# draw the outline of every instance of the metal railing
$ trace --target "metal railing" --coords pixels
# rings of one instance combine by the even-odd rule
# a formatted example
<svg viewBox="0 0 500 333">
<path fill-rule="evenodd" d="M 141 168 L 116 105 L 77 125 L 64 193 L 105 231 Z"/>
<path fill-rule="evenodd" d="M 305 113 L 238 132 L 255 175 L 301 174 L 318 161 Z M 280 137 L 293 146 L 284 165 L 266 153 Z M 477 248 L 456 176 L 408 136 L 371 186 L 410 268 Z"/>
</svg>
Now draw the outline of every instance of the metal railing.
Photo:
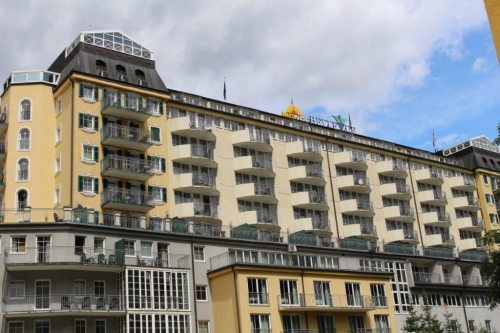
<svg viewBox="0 0 500 333">
<path fill-rule="evenodd" d="M 324 179 L 324 173 L 320 163 L 316 163 L 314 164 L 309 164 L 305 166 L 307 177 L 314 177 Z"/>
<path fill-rule="evenodd" d="M 261 183 L 254 183 L 254 194 L 257 195 L 264 195 L 268 196 L 275 197 L 275 186 L 271 184 Z"/>
<path fill-rule="evenodd" d="M 203 158 L 214 159 L 214 150 L 205 145 L 195 144 L 191 144 L 190 147 L 191 153 L 191 157 L 199 157 Z"/>
<path fill-rule="evenodd" d="M 255 305 L 259 304 L 261 305 L 265 305 L 269 304 L 269 295 L 268 293 L 258 292 L 249 292 L 248 294 L 249 300 L 249 304 Z"/>
<path fill-rule="evenodd" d="M 443 283 L 443 280 L 441 274 L 437 273 L 414 272 L 413 275 L 415 284 L 416 283 L 431 283 L 429 284 L 436 283 Z"/>
<path fill-rule="evenodd" d="M 442 248 L 438 247 L 428 247 L 424 248 L 424 254 L 425 256 L 441 258 L 448 258 L 453 259 L 454 257 L 454 253 L 453 249 Z"/>
<path fill-rule="evenodd" d="M 250 137 L 250 141 L 263 143 L 270 144 L 270 137 L 269 133 L 263 132 L 258 132 L 250 130 L 249 129 Z"/>
<path fill-rule="evenodd" d="M 449 213 L 443 213 L 437 210 L 438 222 L 442 222 L 450 224 L 452 223 L 451 218 Z"/>
<path fill-rule="evenodd" d="M 108 155 L 103 158 L 101 162 L 102 172 L 108 169 L 112 169 L 130 172 L 137 173 L 141 173 L 146 174 L 150 172 L 150 165 L 142 159 L 138 158 L 127 157 L 123 157 L 116 155 Z"/>
<path fill-rule="evenodd" d="M 415 246 L 408 244 L 389 243 L 383 245 L 384 252 L 389 253 L 399 254 L 406 255 L 419 255 L 419 253 Z"/>
<path fill-rule="evenodd" d="M 281 308 L 307 308 L 316 309 L 320 308 L 325 310 L 332 309 L 344 309 L 355 308 L 370 309 L 375 308 L 372 296 L 354 295 L 343 295 L 321 294 L 311 294 L 291 293 L 289 294 L 284 294 L 278 295 L 278 303 Z M 387 305 L 387 300 L 384 301 Z"/>
<path fill-rule="evenodd" d="M 366 153 L 362 151 L 352 150 L 350 152 L 350 158 L 351 162 L 357 162 L 366 163 Z"/>
<path fill-rule="evenodd" d="M 468 204 L 469 206 L 473 206 L 479 208 L 480 208 L 480 203 L 478 199 L 474 197 L 468 197 Z"/>
<path fill-rule="evenodd" d="M 446 284 L 462 284 L 462 277 L 461 275 L 443 274 L 443 282 Z"/>
<path fill-rule="evenodd" d="M 322 147 L 322 143 L 319 141 L 303 141 L 303 152 L 309 152 L 319 154 L 321 154 Z"/>
<path fill-rule="evenodd" d="M 360 186 L 364 186 L 369 187 L 370 185 L 370 181 L 368 177 L 364 176 L 354 176 L 354 185 Z"/>
<path fill-rule="evenodd" d="M 117 138 L 135 142 L 140 143 L 151 143 L 150 136 L 150 131 L 142 130 L 137 128 L 120 125 L 112 123 L 108 123 L 101 131 L 101 139 L 112 138 Z"/>
<path fill-rule="evenodd" d="M 459 253 L 459 257 L 461 260 L 465 260 L 472 261 L 481 262 L 489 257 L 488 253 L 484 252 L 472 251 L 462 251 Z"/>
<path fill-rule="evenodd" d="M 453 235 L 445 234 L 441 234 L 442 243 L 445 244 L 455 245 L 455 240 Z"/>
<path fill-rule="evenodd" d="M 318 203 L 327 204 L 327 195 L 324 193 L 319 193 L 315 191 L 308 191 L 309 201 L 309 203 Z"/>
<path fill-rule="evenodd" d="M 350 330 L 346 333 L 392 333 L 391 328 L 380 328 L 382 329 L 374 328 L 360 328 L 355 330 Z"/>
<path fill-rule="evenodd" d="M 418 232 L 414 230 L 405 230 L 404 233 L 404 239 L 406 240 L 410 240 L 419 241 L 419 239 Z"/>
<path fill-rule="evenodd" d="M 74 312 L 83 311 L 87 312 L 112 311 L 125 311 L 125 298 L 117 295 L 85 295 L 63 294 L 61 295 L 46 295 L 42 296 L 26 295 L 22 297 L 16 298 L 3 297 L 3 313 L 27 312 L 46 311 L 69 311 Z"/>
<path fill-rule="evenodd" d="M 214 121 L 212 117 L 211 117 L 190 116 L 189 117 L 189 125 L 190 129 L 196 129 L 203 130 L 211 132 L 213 127 L 213 123 Z"/>
<path fill-rule="evenodd" d="M 19 142 L 19 149 L 22 150 L 29 150 L 30 148 L 30 139 L 20 139 Z"/>
<path fill-rule="evenodd" d="M 0 140 L 0 154 L 4 154 L 7 153 L 7 142 L 6 140 L 2 140 L 1 142 Z"/>
<path fill-rule="evenodd" d="M 215 189 L 216 187 L 216 176 L 210 175 L 207 173 L 192 173 L 192 185 L 195 186 L 201 186 L 210 187 Z"/>
<path fill-rule="evenodd" d="M 312 225 L 313 229 L 330 230 L 330 224 L 328 219 L 316 216 L 312 216 Z"/>
<path fill-rule="evenodd" d="M 357 204 L 357 208 L 360 210 L 366 210 L 373 211 L 373 205 L 372 201 L 367 200 L 365 199 L 361 199 L 357 198 L 356 200 Z"/>
<path fill-rule="evenodd" d="M 294 329 L 286 330 L 279 332 L 282 333 L 316 333 L 318 332 L 314 329 L 306 329 L 296 328 Z"/>
<path fill-rule="evenodd" d="M 465 275 L 466 276 L 462 276 L 464 285 L 474 286 L 478 286 L 483 284 L 480 277 L 479 276 L 475 276 Z"/>
<path fill-rule="evenodd" d="M 409 207 L 400 207 L 400 216 L 405 217 L 414 217 L 414 212 L 413 208 Z"/>
<path fill-rule="evenodd" d="M 476 217 L 478 216 L 471 216 L 472 225 L 476 227 L 480 227 L 484 228 L 484 220 L 481 218 Z"/>
<path fill-rule="evenodd" d="M 113 187 L 108 187 L 101 192 L 101 200 L 103 204 L 111 202 L 117 202 L 132 205 L 148 205 L 149 198 L 146 193 L 146 192 L 138 190 L 125 189 Z"/>
<path fill-rule="evenodd" d="M 403 160 L 394 158 L 392 161 L 393 163 L 393 171 L 407 171 L 407 165 L 405 161 Z"/>
<path fill-rule="evenodd" d="M 278 223 L 278 219 L 277 212 L 275 211 L 264 210 L 260 209 L 262 210 L 256 210 L 257 218 L 257 222 L 260 223 L 267 223 L 277 225 Z"/>
<path fill-rule="evenodd" d="M 323 237 L 315 235 L 314 236 L 299 234 L 292 234 L 288 236 L 288 243 L 292 244 L 303 245 L 313 246 L 328 247 L 333 247 L 333 243 L 330 237 Z"/>
<path fill-rule="evenodd" d="M 447 201 L 447 196 L 445 192 L 443 191 L 441 191 L 433 190 L 433 195 L 435 200 L 443 200 Z"/>
<path fill-rule="evenodd" d="M 252 163 L 252 167 L 257 168 L 263 168 L 267 169 L 272 170 L 273 168 L 272 160 L 270 156 L 260 155 L 256 155 L 258 156 L 251 156 Z"/>
<path fill-rule="evenodd" d="M 212 224 L 206 223 L 195 223 L 193 227 L 195 229 L 193 230 L 195 235 L 205 236 L 216 237 L 224 237 L 221 226 L 219 225 Z"/>
<path fill-rule="evenodd" d="M 360 226 L 361 235 L 368 235 L 377 236 L 377 232 L 376 227 L 373 223 L 362 222 L 361 221 Z"/>
<path fill-rule="evenodd" d="M 218 207 L 216 204 L 210 203 L 205 203 L 195 202 L 194 205 L 194 215 L 197 216 L 205 216 L 217 218 L 218 216 Z"/>
<path fill-rule="evenodd" d="M 411 193 L 411 190 L 409 185 L 400 183 L 395 183 L 396 185 L 396 192 L 400 194 Z"/>
</svg>

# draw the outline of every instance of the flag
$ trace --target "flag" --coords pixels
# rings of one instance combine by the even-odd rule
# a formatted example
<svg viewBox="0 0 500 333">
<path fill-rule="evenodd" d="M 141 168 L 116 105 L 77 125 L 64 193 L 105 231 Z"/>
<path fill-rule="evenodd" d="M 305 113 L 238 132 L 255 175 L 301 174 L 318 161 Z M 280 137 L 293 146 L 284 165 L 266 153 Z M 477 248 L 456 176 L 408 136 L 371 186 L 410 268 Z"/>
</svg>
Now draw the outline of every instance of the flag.
<svg viewBox="0 0 500 333">
<path fill-rule="evenodd" d="M 225 78 L 224 78 L 223 93 L 224 100 L 226 100 L 226 85 Z"/>
<path fill-rule="evenodd" d="M 352 124 L 350 114 L 349 112 L 349 128 L 352 129 Z"/>
<path fill-rule="evenodd" d="M 433 143 L 433 147 L 436 148 L 436 138 L 434 128 L 433 130 L 433 140 L 432 138 Z"/>
</svg>

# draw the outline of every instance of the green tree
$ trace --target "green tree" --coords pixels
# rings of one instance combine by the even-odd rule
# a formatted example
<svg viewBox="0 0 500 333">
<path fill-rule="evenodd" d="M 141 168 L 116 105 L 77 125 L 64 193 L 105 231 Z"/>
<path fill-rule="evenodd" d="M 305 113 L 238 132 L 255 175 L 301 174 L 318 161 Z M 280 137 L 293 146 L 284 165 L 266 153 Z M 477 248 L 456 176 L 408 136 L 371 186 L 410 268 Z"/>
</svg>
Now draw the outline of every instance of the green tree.
<svg viewBox="0 0 500 333">
<path fill-rule="evenodd" d="M 409 309 L 408 308 L 409 315 L 406 319 L 405 326 L 403 326 L 403 332 L 407 332 L 418 333 L 423 332 L 420 327 L 420 325 L 421 315 L 417 314 L 417 313 L 413 305 L 414 304 L 410 304 Z"/>
<path fill-rule="evenodd" d="M 407 317 L 405 325 L 403 328 L 403 332 L 412 333 L 445 333 L 443 326 L 435 314 L 432 314 L 432 306 L 429 304 L 427 295 L 424 291 L 423 299 L 424 303 L 422 306 L 422 311 L 419 315 L 411 304 L 408 312 L 411 314 Z"/>
<path fill-rule="evenodd" d="M 461 324 L 456 321 L 453 320 L 453 314 L 451 314 L 446 308 L 446 314 L 445 312 L 444 317 L 443 328 L 444 332 L 454 332 L 459 333 L 463 332 Z"/>
<path fill-rule="evenodd" d="M 489 294 L 491 303 L 490 304 L 490 309 L 492 310 L 496 308 L 500 303 L 500 252 L 497 250 L 491 250 L 488 258 L 481 263 L 480 271 L 483 279 L 489 281 L 490 292 Z M 483 238 L 483 242 L 488 245 L 492 247 L 496 247 L 496 244 L 500 244 L 500 230 L 492 230 L 487 232 Z"/>
<path fill-rule="evenodd" d="M 494 139 L 494 143 L 497 143 L 495 144 L 500 145 L 500 123 L 498 123 L 497 127 L 497 131 L 498 135 L 497 138 Z"/>
</svg>

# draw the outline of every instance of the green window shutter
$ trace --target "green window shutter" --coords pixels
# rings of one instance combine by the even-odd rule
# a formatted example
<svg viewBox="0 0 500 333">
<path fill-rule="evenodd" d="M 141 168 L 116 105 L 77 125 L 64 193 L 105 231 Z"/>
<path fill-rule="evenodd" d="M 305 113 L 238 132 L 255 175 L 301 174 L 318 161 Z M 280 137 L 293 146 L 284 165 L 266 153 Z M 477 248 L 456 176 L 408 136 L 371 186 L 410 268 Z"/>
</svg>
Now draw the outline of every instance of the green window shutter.
<svg viewBox="0 0 500 333">
<path fill-rule="evenodd" d="M 146 99 L 146 110 L 149 111 L 150 109 L 149 110 L 150 106 L 150 99 L 148 96 Z"/>
<path fill-rule="evenodd" d="M 82 98 L 84 94 L 84 84 L 82 83 L 80 83 L 79 88 L 79 97 Z"/>
<path fill-rule="evenodd" d="M 83 178 L 82 176 L 78 176 L 78 191 L 81 192 L 83 191 Z"/>
<path fill-rule="evenodd" d="M 83 121 L 84 115 L 81 113 L 79 113 L 79 128 L 82 128 L 83 126 Z"/>
<path fill-rule="evenodd" d="M 166 171 L 166 162 L 165 158 L 161 158 L 161 170 L 164 174 Z"/>
<path fill-rule="evenodd" d="M 159 104 L 159 111 L 160 115 L 163 115 L 164 113 L 163 106 L 163 102 L 160 101 Z"/>
<path fill-rule="evenodd" d="M 99 148 L 97 147 L 92 148 L 94 149 L 94 161 L 97 162 L 98 162 L 99 158 L 98 156 L 99 154 L 98 155 Z"/>
<path fill-rule="evenodd" d="M 138 99 L 138 105 L 139 111 L 143 110 L 143 100 L 142 96 L 139 96 Z"/>
<path fill-rule="evenodd" d="M 94 130 L 98 130 L 99 126 L 99 120 L 97 116 L 94 116 L 93 119 Z"/>
<path fill-rule="evenodd" d="M 105 88 L 103 88 L 103 97 L 104 99 L 107 95 L 107 89 Z"/>
<path fill-rule="evenodd" d="M 151 136 L 152 140 L 156 142 L 160 142 L 160 129 L 155 127 L 152 127 L 151 130 Z"/>
<path fill-rule="evenodd" d="M 107 179 L 103 179 L 102 183 L 103 181 L 103 189 L 106 189 L 108 186 L 108 180 Z"/>
<path fill-rule="evenodd" d="M 94 88 L 93 94 L 94 92 L 94 100 L 97 101 L 98 101 L 99 97 L 99 89 L 96 85 Z"/>
<path fill-rule="evenodd" d="M 162 198 L 163 202 L 167 203 L 165 202 L 167 202 L 167 197 L 166 188 L 162 188 Z"/>
<path fill-rule="evenodd" d="M 153 186 L 148 186 L 148 193 L 150 196 L 153 191 Z"/>
<path fill-rule="evenodd" d="M 127 107 L 128 109 L 129 105 L 129 100 L 128 100 L 129 98 L 129 94 L 127 93 L 125 93 L 125 107 Z"/>
<path fill-rule="evenodd" d="M 118 91 L 116 94 L 117 94 L 118 105 L 120 108 L 122 104 L 121 103 L 121 92 Z"/>
<path fill-rule="evenodd" d="M 92 179 L 94 180 L 94 193 L 96 193 L 96 195 L 99 191 L 99 179 L 97 178 Z"/>
</svg>

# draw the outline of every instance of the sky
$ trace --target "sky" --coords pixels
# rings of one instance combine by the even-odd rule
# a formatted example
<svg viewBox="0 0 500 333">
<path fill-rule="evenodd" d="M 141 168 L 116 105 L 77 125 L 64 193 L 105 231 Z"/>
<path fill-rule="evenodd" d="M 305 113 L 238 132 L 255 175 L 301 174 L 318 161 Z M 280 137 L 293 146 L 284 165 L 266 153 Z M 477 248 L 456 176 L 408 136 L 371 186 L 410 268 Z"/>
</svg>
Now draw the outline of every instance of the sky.
<svg viewBox="0 0 500 333">
<path fill-rule="evenodd" d="M 350 116 L 357 132 L 364 135 L 417 148 L 433 151 L 432 132 L 436 134 L 438 150 L 481 134 L 495 139 L 500 116 L 500 71 L 483 2 L 479 0 L 318 0 L 314 1 L 284 0 L 265 1 L 261 0 L 194 0 L 174 1 L 170 0 L 110 1 L 23 0 L 0 2 L 1 23 L 0 28 L 0 79 L 4 81 L 13 70 L 46 69 L 82 30 L 120 30 L 153 51 L 157 70 L 169 88 L 223 100 L 223 81 L 226 76 L 228 102 L 279 114 L 293 101 L 304 115 L 332 119 L 332 115 Z"/>
</svg>

